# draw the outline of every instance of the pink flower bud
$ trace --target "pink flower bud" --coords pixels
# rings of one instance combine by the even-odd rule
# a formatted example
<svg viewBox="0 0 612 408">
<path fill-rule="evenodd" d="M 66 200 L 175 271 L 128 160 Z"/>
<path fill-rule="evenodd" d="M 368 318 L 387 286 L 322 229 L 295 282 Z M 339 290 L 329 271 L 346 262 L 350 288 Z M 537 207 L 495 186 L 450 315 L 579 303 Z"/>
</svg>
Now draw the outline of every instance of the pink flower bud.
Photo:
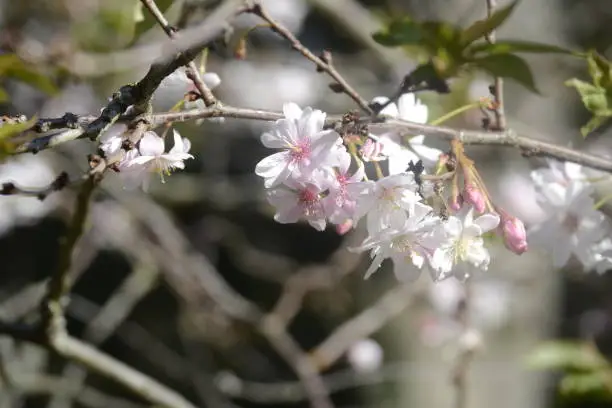
<svg viewBox="0 0 612 408">
<path fill-rule="evenodd" d="M 523 222 L 519 219 L 502 210 L 500 211 L 501 220 L 499 228 L 503 237 L 504 243 L 507 249 L 519 255 L 527 251 L 528 247 L 526 239 L 526 231 Z"/>
<path fill-rule="evenodd" d="M 336 225 L 336 230 L 337 234 L 341 235 L 345 235 L 346 233 L 350 231 L 353 226 L 353 221 L 349 219 L 340 224 Z"/>
<path fill-rule="evenodd" d="M 449 198 L 448 207 L 454 212 L 456 212 L 461 211 L 460 210 L 463 205 L 463 201 L 464 203 L 463 197 L 461 194 L 457 194 L 457 196 L 455 197 L 451 197 Z"/>
<path fill-rule="evenodd" d="M 465 202 L 471 204 L 477 212 L 482 213 L 485 211 L 486 204 L 485 203 L 485 199 L 484 195 L 481 190 L 477 188 L 474 184 L 470 183 L 465 185 L 463 193 L 463 197 Z"/>
<path fill-rule="evenodd" d="M 367 139 L 364 143 L 360 150 L 361 155 L 364 161 L 368 162 L 371 161 L 379 161 L 384 159 L 382 152 L 383 145 L 381 143 L 373 141 L 372 139 Z"/>
</svg>

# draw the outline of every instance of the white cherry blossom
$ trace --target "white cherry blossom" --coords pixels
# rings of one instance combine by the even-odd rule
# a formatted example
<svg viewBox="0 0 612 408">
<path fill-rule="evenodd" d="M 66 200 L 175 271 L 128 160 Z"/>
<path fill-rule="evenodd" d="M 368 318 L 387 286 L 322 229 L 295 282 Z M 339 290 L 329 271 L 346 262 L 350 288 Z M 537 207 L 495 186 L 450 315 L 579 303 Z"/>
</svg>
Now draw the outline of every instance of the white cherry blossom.
<svg viewBox="0 0 612 408">
<path fill-rule="evenodd" d="M 326 215 L 323 203 L 323 199 L 324 185 L 327 183 L 326 176 L 323 172 L 317 172 L 316 175 L 306 182 L 291 179 L 286 181 L 285 184 L 267 191 L 267 198 L 270 204 L 276 208 L 275 220 L 280 223 L 294 223 L 300 220 L 305 220 L 314 228 L 320 231 L 324 230 L 326 226 Z"/>
<path fill-rule="evenodd" d="M 473 206 L 464 205 L 458 213 L 449 217 L 443 224 L 439 233 L 445 235 L 445 239 L 440 238 L 441 242 L 434 254 L 432 264 L 433 268 L 437 273 L 434 280 L 441 280 L 453 275 L 459 279 L 464 279 L 470 276 L 475 269 L 487 270 L 490 260 L 490 255 L 484 245 L 483 234 L 496 228 L 501 220 L 497 214 L 490 213 L 484 214 L 475 219 Z"/>
<path fill-rule="evenodd" d="M 164 175 L 169 175 L 174 169 L 184 169 L 184 161 L 194 157 L 188 153 L 191 145 L 188 139 L 182 138 L 177 131 L 173 131 L 174 141 L 174 145 L 166 154 L 164 151 L 164 139 L 157 135 L 154 131 L 146 131 L 139 143 L 138 149 L 133 149 L 126 154 L 126 158 L 122 162 L 119 167 L 121 176 L 124 181 L 125 188 L 133 188 L 141 186 L 147 191 L 150 181 L 151 173 L 158 173 L 161 177 L 162 182 L 164 182 Z"/>
<path fill-rule="evenodd" d="M 314 169 L 335 165 L 338 159 L 336 150 L 341 140 L 338 134 L 332 130 L 323 130 L 326 114 L 318 110 L 314 110 L 308 107 L 303 110 L 293 103 L 286 103 L 283 108 L 285 118 L 277 121 L 271 131 L 263 134 L 261 140 L 265 147 L 283 149 L 263 159 L 258 163 L 255 170 L 256 174 L 265 178 L 265 188 L 274 187 L 284 182 L 290 177 L 306 181 Z"/>
<path fill-rule="evenodd" d="M 352 249 L 352 251 L 359 252 L 371 250 L 372 262 L 365 275 L 366 279 L 372 275 L 381 265 L 385 259 L 390 258 L 393 262 L 393 269 L 397 279 L 403 281 L 416 279 L 423 267 L 428 266 L 433 256 L 438 243 L 434 234 L 435 228 L 440 225 L 439 217 L 432 215 L 433 209 L 424 205 L 419 205 L 414 208 L 411 216 L 406 219 L 401 227 L 397 229 L 384 229 L 375 234 L 370 234 L 359 247 Z"/>
<path fill-rule="evenodd" d="M 376 125 L 372 125 L 369 130 L 378 137 L 380 142 L 383 146 L 382 150 L 382 154 L 388 157 L 388 161 L 389 175 L 398 174 L 406 171 L 410 161 L 417 162 L 422 159 L 424 164 L 427 167 L 434 166 L 442 152 L 441 150 L 424 145 L 425 135 L 420 135 L 412 137 L 404 144 L 403 139 L 404 135 L 397 131 L 391 131 L 381 129 L 377 129 Z M 399 97 L 397 105 L 394 102 L 386 106 L 381 112 L 381 114 L 391 117 L 423 124 L 427 122 L 428 114 L 427 106 L 416 99 L 415 95 L 410 92 Z M 380 104 L 386 103 L 389 99 L 385 97 L 378 97 L 373 100 Z"/>
<path fill-rule="evenodd" d="M 333 174 L 329 178 L 328 187 L 329 191 L 327 195 L 323 200 L 324 207 L 330 221 L 335 224 L 341 224 L 354 217 L 357 206 L 357 201 L 360 194 L 367 189 L 368 184 L 362 182 L 364 175 L 364 170 L 363 166 L 359 166 L 352 175 L 350 174 L 351 156 L 345 152 L 345 154 L 339 156 L 339 165 L 333 170 Z"/>
<path fill-rule="evenodd" d="M 369 189 L 364 189 L 359 199 L 355 217 L 356 221 L 366 215 L 367 230 L 371 234 L 375 234 L 388 228 L 397 229 L 401 228 L 407 220 L 410 212 L 414 211 L 415 206 L 424 206 L 420 203 L 421 197 L 416 191 L 418 187 L 412 174 L 404 173 L 385 177 L 373 183 L 369 183 Z"/>
<path fill-rule="evenodd" d="M 560 268 L 564 266 L 573 254 L 588 268 L 598 256 L 596 252 L 597 246 L 605 234 L 607 225 L 604 215 L 598 211 L 594 209 L 595 204 L 592 196 L 594 189 L 592 185 L 588 184 L 581 167 L 577 164 L 549 161 L 549 166 L 532 172 L 531 176 L 536 188 L 538 203 L 547 217 L 542 222 L 532 226 L 528 232 L 529 239 L 533 244 L 549 251 L 552 255 L 553 266 Z"/>
<path fill-rule="evenodd" d="M 529 239 L 533 244 L 549 251 L 552 255 L 553 265 L 559 268 L 564 266 L 573 254 L 580 259 L 585 259 L 589 257 L 590 247 L 600 241 L 605 231 L 604 227 L 606 224 L 604 215 L 594 209 L 595 202 L 591 196 L 592 188 L 582 182 L 574 181 L 566 187 L 558 183 L 543 184 L 539 190 L 540 194 L 538 202 L 548 216 L 544 221 L 532 227 L 528 233 Z"/>
</svg>

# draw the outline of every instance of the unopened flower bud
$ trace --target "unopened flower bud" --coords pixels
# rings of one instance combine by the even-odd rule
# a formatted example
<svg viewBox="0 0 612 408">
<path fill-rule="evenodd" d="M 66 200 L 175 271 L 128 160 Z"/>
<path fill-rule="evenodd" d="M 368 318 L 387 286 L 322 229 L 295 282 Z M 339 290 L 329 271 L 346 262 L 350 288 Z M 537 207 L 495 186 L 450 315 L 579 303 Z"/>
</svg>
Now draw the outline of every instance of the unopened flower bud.
<svg viewBox="0 0 612 408">
<path fill-rule="evenodd" d="M 477 212 L 482 213 L 485 211 L 486 206 L 485 197 L 482 191 L 473 184 L 469 183 L 465 185 L 464 190 L 462 194 L 465 202 L 471 204 Z"/>
<path fill-rule="evenodd" d="M 361 156 L 364 161 L 379 161 L 384 159 L 384 156 L 382 154 L 383 145 L 368 138 L 364 143 L 360 150 Z"/>
<path fill-rule="evenodd" d="M 461 208 L 463 205 L 464 200 L 461 194 L 456 194 L 458 195 L 454 197 L 450 197 L 448 204 L 449 209 L 453 211 L 454 212 L 458 212 Z"/>
<path fill-rule="evenodd" d="M 336 225 L 336 230 L 337 234 L 341 235 L 345 235 L 346 233 L 350 231 L 353 226 L 353 221 L 349 219 L 340 224 Z"/>
<path fill-rule="evenodd" d="M 501 219 L 499 227 L 498 227 L 503 237 L 504 243 L 507 249 L 519 255 L 527 251 L 528 247 L 526 239 L 526 232 L 524 224 L 521 220 L 501 210 L 499 211 Z"/>
</svg>

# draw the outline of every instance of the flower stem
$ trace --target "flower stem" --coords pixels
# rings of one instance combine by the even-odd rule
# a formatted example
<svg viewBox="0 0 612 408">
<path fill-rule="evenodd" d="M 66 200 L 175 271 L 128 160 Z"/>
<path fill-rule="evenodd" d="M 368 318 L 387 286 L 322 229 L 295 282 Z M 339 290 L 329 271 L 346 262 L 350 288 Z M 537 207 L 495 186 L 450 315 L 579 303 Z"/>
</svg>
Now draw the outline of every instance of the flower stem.
<svg viewBox="0 0 612 408">
<path fill-rule="evenodd" d="M 435 126 L 439 125 L 471 109 L 480 107 L 482 102 L 478 101 L 477 102 L 473 102 L 462 106 L 452 111 L 447 113 L 440 117 L 430 122 L 430 125 Z"/>
</svg>

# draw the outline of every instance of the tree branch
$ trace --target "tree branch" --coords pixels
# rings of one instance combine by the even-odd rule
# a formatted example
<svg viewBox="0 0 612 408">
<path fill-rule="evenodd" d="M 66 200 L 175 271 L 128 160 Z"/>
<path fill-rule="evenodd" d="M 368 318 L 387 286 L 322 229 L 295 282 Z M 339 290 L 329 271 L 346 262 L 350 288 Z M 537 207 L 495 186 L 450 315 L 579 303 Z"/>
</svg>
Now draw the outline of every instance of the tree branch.
<svg viewBox="0 0 612 408">
<path fill-rule="evenodd" d="M 204 82 L 196 65 L 193 61 L 189 61 L 185 60 L 185 64 L 187 68 L 187 76 L 191 79 L 207 107 L 215 104 L 218 101 L 212 92 Z M 150 12 L 167 35 L 172 39 L 176 39 L 176 30 L 172 27 L 170 25 L 157 5 L 154 0 L 141 0 L 141 2 Z"/>
<path fill-rule="evenodd" d="M 284 26 L 272 18 L 259 2 L 255 1 L 253 5 L 246 10 L 258 16 L 268 23 L 271 29 L 286 39 L 291 44 L 292 48 L 299 52 L 306 58 L 314 63 L 317 67 L 317 71 L 327 73 L 335 82 L 330 85 L 330 88 L 336 92 L 341 92 L 346 94 L 358 104 L 363 110 L 369 114 L 374 113 L 366 100 L 353 88 L 350 85 L 335 68 L 332 62 L 331 53 L 325 50 L 319 58 L 306 47 Z"/>
<path fill-rule="evenodd" d="M 502 130 L 506 129 L 506 122 L 503 92 L 503 79 L 500 77 L 495 77 L 493 86 L 491 89 L 495 104 L 494 114 L 495 116 L 495 130 Z M 487 13 L 487 17 L 491 17 L 495 10 L 497 4 L 497 0 L 486 0 Z M 491 44 L 495 44 L 495 31 L 493 30 L 486 36 L 486 40 Z"/>
<path fill-rule="evenodd" d="M 380 298 L 376 303 L 353 318 L 345 322 L 338 328 L 325 340 L 320 345 L 310 352 L 311 356 L 316 362 L 319 367 L 328 367 L 336 361 L 358 340 L 365 338 L 378 331 L 392 319 L 404 311 L 414 300 L 415 288 L 414 281 L 396 286 Z"/>
</svg>

